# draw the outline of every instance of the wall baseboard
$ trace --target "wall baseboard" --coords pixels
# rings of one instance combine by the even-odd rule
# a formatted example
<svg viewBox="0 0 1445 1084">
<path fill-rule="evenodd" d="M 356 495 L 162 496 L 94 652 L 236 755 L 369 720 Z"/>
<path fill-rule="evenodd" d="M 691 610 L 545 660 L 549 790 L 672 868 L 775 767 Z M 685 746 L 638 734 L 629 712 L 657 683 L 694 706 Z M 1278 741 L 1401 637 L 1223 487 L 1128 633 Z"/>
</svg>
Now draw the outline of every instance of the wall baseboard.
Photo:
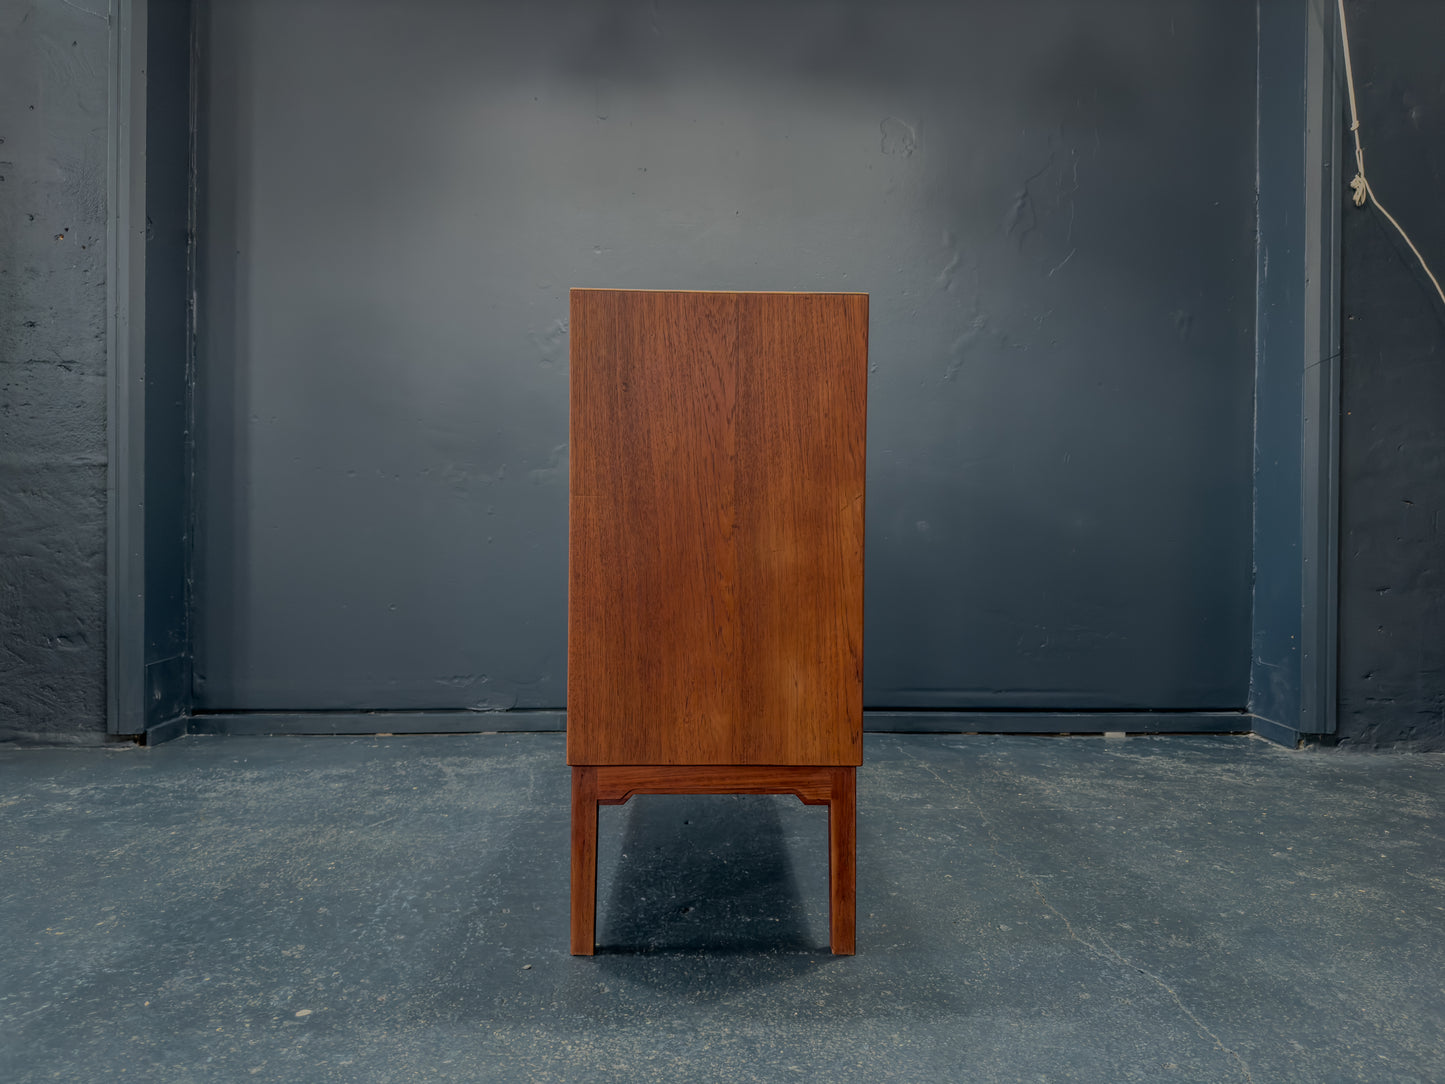
<svg viewBox="0 0 1445 1084">
<path fill-rule="evenodd" d="M 153 744 L 183 735 L 344 735 L 533 732 L 559 732 L 565 730 L 565 710 L 481 711 L 301 711 L 293 712 L 249 711 L 200 713 L 151 730 L 147 740 Z M 1138 711 L 1116 712 L 1083 712 L 911 711 L 865 710 L 864 731 L 882 733 L 1093 734 L 1120 732 L 1140 734 L 1193 734 L 1248 733 L 1263 721 L 1241 712 Z"/>
<path fill-rule="evenodd" d="M 197 713 L 191 717 L 188 733 L 202 735 L 334 735 L 411 734 L 441 734 L 563 731 L 565 727 L 565 710 L 522 710 L 482 712 L 441 710 L 437 711 L 361 711 L 233 712 Z"/>
<path fill-rule="evenodd" d="M 1273 743 L 1292 749 L 1299 748 L 1306 739 L 1305 735 L 1296 729 L 1260 716 L 1252 715 L 1247 717 L 1253 733 Z"/>
<path fill-rule="evenodd" d="M 190 715 L 178 715 L 158 724 L 148 726 L 144 734 L 144 745 L 157 745 L 195 732 L 192 728 L 194 721 Z"/>
<path fill-rule="evenodd" d="M 864 730 L 870 732 L 920 733 L 1040 734 L 1161 733 L 1191 734 L 1248 733 L 1251 728 L 1251 718 L 1243 712 L 1187 711 L 951 711 L 865 710 Z"/>
</svg>

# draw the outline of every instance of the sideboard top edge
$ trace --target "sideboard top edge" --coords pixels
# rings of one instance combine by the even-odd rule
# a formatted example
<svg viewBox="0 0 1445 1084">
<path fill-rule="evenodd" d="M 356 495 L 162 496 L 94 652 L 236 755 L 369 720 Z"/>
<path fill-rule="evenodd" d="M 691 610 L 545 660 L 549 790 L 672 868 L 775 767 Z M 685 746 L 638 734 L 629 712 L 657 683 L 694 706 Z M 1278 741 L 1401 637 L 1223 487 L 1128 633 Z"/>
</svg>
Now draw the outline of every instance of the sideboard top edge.
<svg viewBox="0 0 1445 1084">
<path fill-rule="evenodd" d="M 715 290 L 652 288 L 570 287 L 570 293 L 661 293 L 684 294 L 750 295 L 813 296 L 870 297 L 869 293 L 864 291 L 794 290 Z"/>
</svg>

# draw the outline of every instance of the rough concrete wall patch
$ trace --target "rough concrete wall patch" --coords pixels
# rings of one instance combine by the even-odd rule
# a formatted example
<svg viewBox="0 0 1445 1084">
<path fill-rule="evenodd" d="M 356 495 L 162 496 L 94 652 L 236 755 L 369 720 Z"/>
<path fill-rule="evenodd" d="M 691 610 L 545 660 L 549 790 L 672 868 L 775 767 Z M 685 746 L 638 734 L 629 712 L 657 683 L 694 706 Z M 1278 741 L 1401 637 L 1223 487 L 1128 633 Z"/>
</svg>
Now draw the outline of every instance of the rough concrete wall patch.
<svg viewBox="0 0 1445 1084">
<path fill-rule="evenodd" d="M 1366 748 L 1403 744 L 1416 748 L 1445 749 L 1445 310 L 1403 242 L 1375 210 L 1345 206 L 1343 231 L 1342 430 L 1339 740 L 1342 745 Z M 1434 0 L 1403 0 L 1387 5 L 1352 3 L 1347 6 L 1361 124 L 1371 185 L 1440 274 L 1445 264 L 1445 207 L 1438 196 L 1445 187 L 1445 69 L 1439 49 L 1445 15 Z M 1352 167 L 1341 171 L 1341 199 L 1347 199 Z"/>
<path fill-rule="evenodd" d="M 0 740 L 95 741 L 105 732 L 106 354 L 106 291 L 105 274 L 108 29 L 104 17 L 70 3 L 28 3 L 0 0 Z"/>
</svg>

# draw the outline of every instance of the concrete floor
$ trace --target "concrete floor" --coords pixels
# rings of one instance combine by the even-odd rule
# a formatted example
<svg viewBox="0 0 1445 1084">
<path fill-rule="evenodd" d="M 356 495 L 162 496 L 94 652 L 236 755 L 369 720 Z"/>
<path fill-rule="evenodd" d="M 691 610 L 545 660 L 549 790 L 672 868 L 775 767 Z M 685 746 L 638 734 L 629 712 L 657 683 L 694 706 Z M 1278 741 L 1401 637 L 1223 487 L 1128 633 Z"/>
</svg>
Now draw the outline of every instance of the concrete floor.
<svg viewBox="0 0 1445 1084">
<path fill-rule="evenodd" d="M 859 956 L 826 954 L 826 812 L 783 798 L 643 798 L 602 812 L 599 938 L 613 949 L 589 960 L 567 956 L 567 775 L 561 734 L 376 738 L 190 738 L 147 750 L 0 749 L 0 1081 L 535 1081 L 1433 1081 L 1445 1076 L 1445 756 L 1296 754 L 1245 738 L 1085 739 L 870 735 L 859 781 Z"/>
</svg>

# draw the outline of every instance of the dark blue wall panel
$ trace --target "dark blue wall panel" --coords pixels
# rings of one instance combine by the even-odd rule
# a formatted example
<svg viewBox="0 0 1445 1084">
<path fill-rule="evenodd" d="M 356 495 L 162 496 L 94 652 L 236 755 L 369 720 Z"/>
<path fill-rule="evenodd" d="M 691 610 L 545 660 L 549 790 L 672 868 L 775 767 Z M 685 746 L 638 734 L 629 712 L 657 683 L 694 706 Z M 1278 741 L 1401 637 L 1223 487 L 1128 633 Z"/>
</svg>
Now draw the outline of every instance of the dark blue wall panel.
<svg viewBox="0 0 1445 1084">
<path fill-rule="evenodd" d="M 1259 169 L 1257 275 L 1258 286 L 1256 420 L 1254 599 L 1251 665 L 1251 711 L 1265 719 L 1293 727 L 1301 712 L 1302 484 L 1301 464 L 1306 220 L 1300 210 L 1305 181 L 1306 11 L 1303 4 L 1261 4 L 1259 29 L 1260 83 L 1258 134 Z"/>
<path fill-rule="evenodd" d="M 187 578 L 190 541 L 190 477 L 192 465 L 188 446 L 190 367 L 191 147 L 191 5 L 189 0 L 149 0 L 147 9 L 146 114 L 145 357 L 145 453 L 145 718 L 148 728 L 188 715 L 191 697 L 189 609 Z"/>
<path fill-rule="evenodd" d="M 196 686 L 200 707 L 257 709 L 553 707 L 562 705 L 565 673 L 566 291 L 572 286 L 867 290 L 872 296 L 866 693 L 870 706 L 902 708 L 1243 709 L 1249 683 L 1254 392 L 1256 7 L 1252 2 L 1204 2 L 506 4 L 216 0 L 203 6 Z"/>
</svg>

